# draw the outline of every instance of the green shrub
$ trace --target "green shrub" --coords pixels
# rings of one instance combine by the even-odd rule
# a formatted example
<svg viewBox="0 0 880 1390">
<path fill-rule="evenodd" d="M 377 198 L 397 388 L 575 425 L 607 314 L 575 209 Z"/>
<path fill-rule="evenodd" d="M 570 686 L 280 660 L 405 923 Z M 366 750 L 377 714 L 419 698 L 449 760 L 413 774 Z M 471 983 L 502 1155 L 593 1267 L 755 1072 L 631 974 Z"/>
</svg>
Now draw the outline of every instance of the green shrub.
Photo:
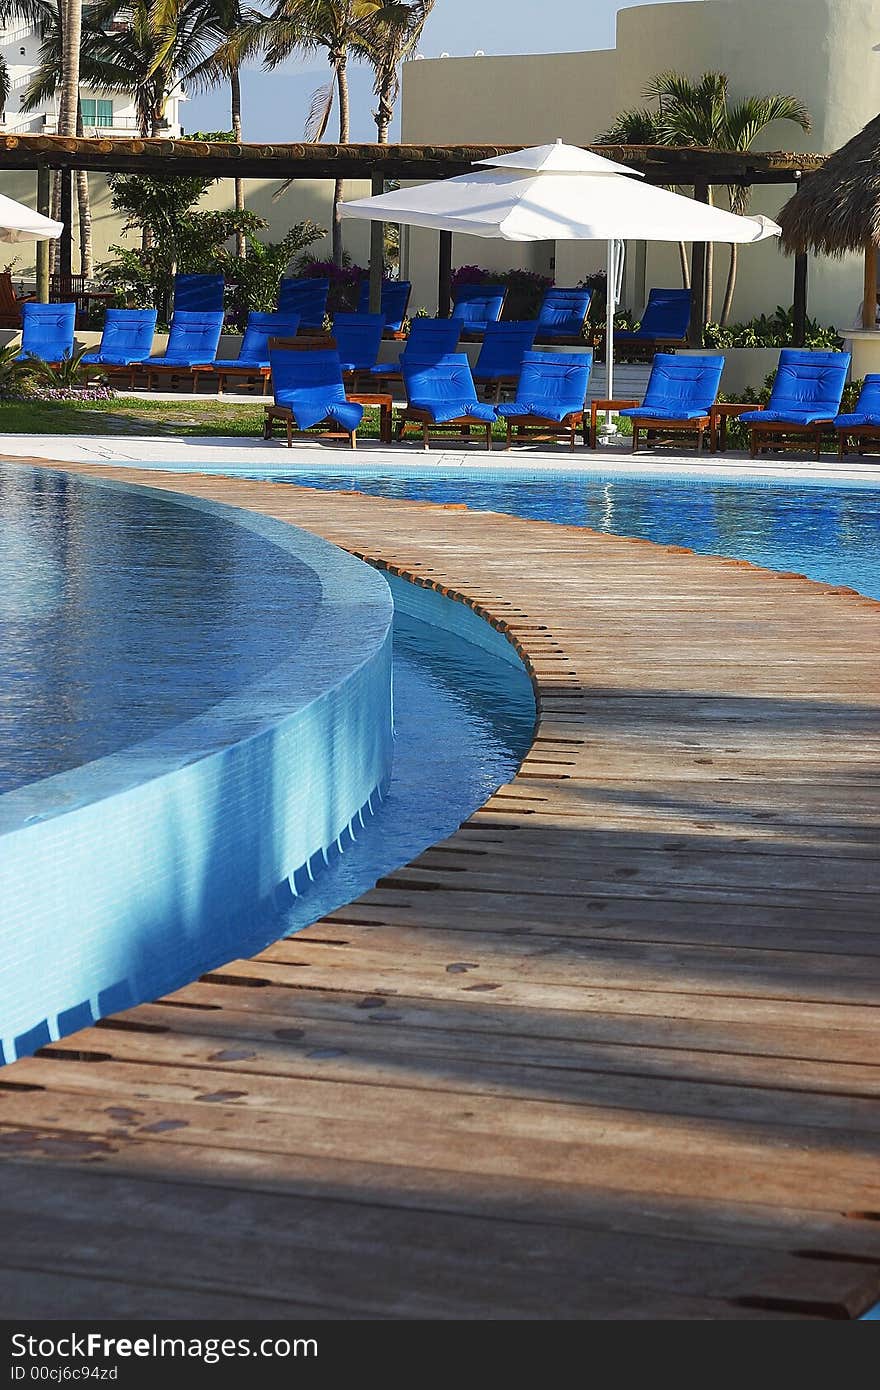
<svg viewBox="0 0 880 1390">
<path fill-rule="evenodd" d="M 316 241 L 324 237 L 326 232 L 308 219 L 294 225 L 279 243 L 264 243 L 251 233 L 247 237 L 247 255 L 245 259 L 236 258 L 227 271 L 233 282 L 230 294 L 229 315 L 230 321 L 238 330 L 243 330 L 249 311 L 272 313 L 277 307 L 280 282 L 294 258 Z"/>
<path fill-rule="evenodd" d="M 715 323 L 707 324 L 704 333 L 704 346 L 720 349 L 746 347 L 786 347 L 792 344 L 794 333 L 793 310 L 778 306 L 772 316 L 762 315 L 746 323 L 722 327 Z M 807 319 L 804 347 L 814 349 L 837 349 L 843 344 L 834 326 L 823 326 L 814 320 Z"/>
</svg>

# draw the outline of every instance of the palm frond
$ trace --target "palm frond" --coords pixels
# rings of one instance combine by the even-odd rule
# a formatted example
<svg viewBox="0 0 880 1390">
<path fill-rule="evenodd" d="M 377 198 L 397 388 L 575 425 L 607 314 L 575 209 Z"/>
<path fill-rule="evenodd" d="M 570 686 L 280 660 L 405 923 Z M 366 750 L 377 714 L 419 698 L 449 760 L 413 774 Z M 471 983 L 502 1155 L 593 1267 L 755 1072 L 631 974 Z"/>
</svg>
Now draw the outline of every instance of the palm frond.
<svg viewBox="0 0 880 1390">
<path fill-rule="evenodd" d="M 784 120 L 793 122 L 806 132 L 810 131 L 812 124 L 810 114 L 803 102 L 795 96 L 783 94 L 771 94 L 746 98 L 729 109 L 726 116 L 726 134 L 729 148 L 747 150 L 768 125 L 777 120 Z"/>
<path fill-rule="evenodd" d="M 598 144 L 653 145 L 662 143 L 662 125 L 658 113 L 649 108 L 635 108 L 620 113 L 609 130 L 598 137 Z"/>
<path fill-rule="evenodd" d="M 318 89 L 312 95 L 304 130 L 305 138 L 310 142 L 315 143 L 321 141 L 326 133 L 333 107 L 335 91 L 335 85 L 332 79 L 327 83 Z"/>
</svg>

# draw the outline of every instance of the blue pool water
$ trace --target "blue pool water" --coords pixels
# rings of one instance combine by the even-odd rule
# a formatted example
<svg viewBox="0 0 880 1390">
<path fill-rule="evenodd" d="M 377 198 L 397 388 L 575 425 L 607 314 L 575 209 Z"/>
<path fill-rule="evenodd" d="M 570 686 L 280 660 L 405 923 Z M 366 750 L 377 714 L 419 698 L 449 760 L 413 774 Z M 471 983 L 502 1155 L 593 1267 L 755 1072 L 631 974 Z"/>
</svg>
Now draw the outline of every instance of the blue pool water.
<svg viewBox="0 0 880 1390">
<path fill-rule="evenodd" d="M 448 834 L 514 772 L 531 740 L 535 711 L 529 678 L 507 642 L 464 606 L 376 571 L 306 532 L 215 504 L 174 501 L 143 490 L 0 466 L 0 848 L 0 1065 L 119 1009 L 177 988 L 211 967 L 252 952 L 362 894 L 381 876 Z M 392 777 L 391 694 L 393 643 L 395 728 Z"/>
<path fill-rule="evenodd" d="M 880 488 L 762 483 L 726 479 L 610 476 L 606 479 L 566 472 L 525 475 L 510 470 L 409 465 L 404 469 L 373 469 L 370 465 L 279 474 L 276 481 L 332 490 L 354 489 L 384 497 L 464 503 L 471 507 L 689 547 L 698 552 L 748 560 L 772 570 L 801 572 L 814 579 L 848 586 L 880 599 Z M 248 471 L 248 476 L 267 477 L 265 472 Z"/>
<path fill-rule="evenodd" d="M 279 641 L 290 656 L 311 625 L 322 592 L 319 577 L 299 557 L 280 550 L 260 535 L 207 514 L 147 494 L 134 500 L 128 492 L 95 487 L 59 472 L 0 469 L 0 794 L 92 761 L 194 717 L 269 671 L 279 660 Z"/>
<path fill-rule="evenodd" d="M 532 740 L 536 712 L 531 684 L 521 667 L 508 665 L 461 636 L 438 628 L 398 609 L 394 621 L 394 682 L 395 738 L 394 767 L 389 793 L 367 829 L 283 916 L 283 931 L 288 935 L 359 896 L 377 880 L 453 832 L 466 817 L 514 775 Z"/>
</svg>

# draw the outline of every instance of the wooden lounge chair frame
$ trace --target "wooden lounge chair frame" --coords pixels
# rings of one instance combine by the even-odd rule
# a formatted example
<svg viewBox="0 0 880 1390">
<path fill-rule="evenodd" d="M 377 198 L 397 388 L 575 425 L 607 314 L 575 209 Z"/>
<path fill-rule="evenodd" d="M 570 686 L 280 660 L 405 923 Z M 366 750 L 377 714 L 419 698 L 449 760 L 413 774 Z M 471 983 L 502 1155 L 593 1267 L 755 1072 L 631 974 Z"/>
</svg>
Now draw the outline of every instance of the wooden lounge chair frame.
<svg viewBox="0 0 880 1390">
<path fill-rule="evenodd" d="M 754 458 L 770 450 L 803 449 L 808 443 L 814 448 L 816 460 L 821 457 L 822 435 L 833 429 L 833 416 L 828 418 L 805 424 L 783 421 L 769 421 L 764 424 L 748 421 L 750 457 Z M 764 407 L 759 406 L 744 407 L 744 409 L 759 411 Z"/>
<path fill-rule="evenodd" d="M 185 378 L 188 373 L 191 385 L 191 392 L 195 394 L 197 386 L 199 372 L 210 368 L 212 364 L 208 363 L 198 363 L 175 366 L 171 365 L 151 366 L 147 359 L 138 366 L 145 372 L 147 390 L 154 390 L 154 379 L 165 377 L 170 378 L 173 387 L 174 378 Z"/>
<path fill-rule="evenodd" d="M 423 447 L 429 450 L 431 437 L 442 437 L 445 432 L 457 432 L 464 442 L 471 442 L 472 431 L 485 432 L 485 447 L 490 452 L 492 448 L 492 432 L 493 422 L 479 420 L 468 417 L 459 417 L 449 421 L 435 422 L 429 412 L 420 408 L 410 406 L 400 411 L 397 418 L 396 437 L 397 443 L 403 440 L 407 426 L 411 424 L 421 426 L 423 438 Z"/>
<path fill-rule="evenodd" d="M 217 392 L 218 397 L 222 396 L 226 385 L 227 379 L 231 377 L 260 386 L 260 394 L 264 397 L 267 393 L 272 370 L 268 367 L 240 366 L 236 365 L 236 359 L 229 359 L 229 366 L 220 366 L 217 362 L 204 366 L 197 366 L 192 369 L 197 381 L 200 376 L 216 376 L 218 381 Z"/>
<path fill-rule="evenodd" d="M 21 307 L 25 303 L 36 300 L 36 294 L 30 294 L 18 298 L 13 287 L 11 272 L 0 272 L 0 328 L 15 329 L 21 329 L 22 325 Z"/>
<path fill-rule="evenodd" d="M 297 428 L 293 412 L 290 407 L 274 404 L 265 406 L 265 416 L 263 430 L 263 439 L 268 440 L 274 439 L 274 428 L 277 421 L 286 426 L 287 440 L 287 447 L 292 448 L 294 434 L 301 438 L 321 438 L 347 440 L 352 450 L 357 448 L 357 429 L 350 431 L 345 430 L 335 421 L 330 429 L 324 429 L 322 421 L 306 430 Z"/>
<path fill-rule="evenodd" d="M 838 443 L 838 457 L 843 458 L 847 453 L 855 452 L 860 456 L 867 454 L 880 453 L 880 426 L 876 425 L 866 424 L 837 429 Z M 847 448 L 849 439 L 853 441 L 855 447 L 854 451 Z M 873 449 L 868 448 L 869 445 L 874 445 Z"/>
<path fill-rule="evenodd" d="M 648 441 L 654 436 L 653 443 L 657 445 L 674 441 L 665 437 L 681 434 L 696 434 L 696 454 L 702 453 L 707 429 L 709 431 L 710 449 L 715 453 L 716 445 L 716 428 L 709 413 L 702 416 L 679 420 L 655 419 L 648 417 L 629 417 L 632 425 L 632 453 L 639 452 L 640 437 L 643 431 Z"/>
<path fill-rule="evenodd" d="M 544 417 L 531 415 L 518 417 L 505 417 L 507 431 L 505 448 L 509 450 L 515 441 L 526 442 L 530 439 L 536 442 L 549 441 L 557 443 L 562 439 L 567 439 L 571 450 L 574 451 L 577 435 L 581 435 L 585 447 L 587 446 L 590 432 L 586 410 L 571 412 L 560 421 L 552 421 Z"/>
</svg>

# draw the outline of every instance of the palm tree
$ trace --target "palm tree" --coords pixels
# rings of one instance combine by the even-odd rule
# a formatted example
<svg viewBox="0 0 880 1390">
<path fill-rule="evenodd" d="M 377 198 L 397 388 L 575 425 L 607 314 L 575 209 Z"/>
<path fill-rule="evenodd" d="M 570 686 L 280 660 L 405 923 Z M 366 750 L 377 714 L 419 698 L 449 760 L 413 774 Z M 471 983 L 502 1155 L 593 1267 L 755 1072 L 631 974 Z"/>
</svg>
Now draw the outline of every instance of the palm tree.
<svg viewBox="0 0 880 1390">
<path fill-rule="evenodd" d="M 230 39 L 226 52 L 240 62 L 261 54 L 265 68 L 272 70 L 296 53 L 312 55 L 325 50 L 331 70 L 330 80 L 315 93 L 312 99 L 305 134 L 310 141 L 321 141 L 326 133 L 334 106 L 338 104 L 340 144 L 350 140 L 350 112 L 347 67 L 350 51 L 364 48 L 364 24 L 382 6 L 382 0 L 277 0 L 268 16 L 260 16 L 243 25 Z M 333 258 L 338 266 L 342 261 L 341 217 L 339 207 L 343 194 L 343 180 L 336 180 L 334 187 L 334 207 L 332 225 Z"/>
<path fill-rule="evenodd" d="M 195 26 L 196 31 L 207 40 L 210 50 L 205 56 L 190 52 L 181 54 L 181 79 L 194 88 L 207 89 L 225 82 L 229 83 L 231 128 L 238 143 L 242 140 L 241 62 L 230 39 L 244 29 L 260 23 L 263 17 L 255 10 L 242 4 L 240 0 L 203 0 L 201 15 Z M 173 35 L 175 15 L 179 8 L 179 0 L 157 0 L 153 11 L 156 24 L 161 28 L 167 26 Z M 238 178 L 234 180 L 235 211 L 244 211 L 244 183 Z M 238 233 L 236 239 L 236 254 L 244 259 L 247 245 L 245 235 Z"/>
<path fill-rule="evenodd" d="M 598 138 L 600 143 L 619 145 L 634 145 L 643 146 L 660 145 L 664 143 L 664 133 L 659 113 L 649 108 L 636 108 L 620 113 L 612 127 Z M 685 242 L 678 242 L 682 283 L 684 288 L 690 288 L 690 266 Z"/>
<path fill-rule="evenodd" d="M 14 16 L 29 22 L 41 37 L 40 66 L 24 96 L 21 109 L 27 111 L 60 95 L 58 122 L 59 133 L 82 135 L 83 131 L 78 81 L 73 123 L 74 129 L 70 131 L 69 113 L 66 108 L 65 78 L 66 26 L 68 11 L 64 0 L 13 0 L 0 8 L 0 19 Z M 93 273 L 92 229 L 88 175 L 84 170 L 76 170 L 74 177 L 77 192 L 81 272 L 88 277 Z M 81 2 L 77 7 L 79 14 L 80 41 L 86 41 L 89 27 L 88 12 L 82 12 Z M 53 216 L 58 216 L 60 197 L 60 175 L 56 174 L 53 196 Z M 50 248 L 50 260 L 58 245 L 53 242 Z M 77 65 L 82 68 L 81 51 Z"/>
<path fill-rule="evenodd" d="M 364 56 L 374 70 L 374 93 L 377 99 L 377 109 L 373 114 L 377 129 L 377 139 L 380 144 L 387 143 L 389 129 L 400 88 L 400 65 L 415 49 L 436 0 L 415 0 L 411 3 L 402 3 L 398 0 L 380 0 L 373 13 L 364 20 L 360 28 Z"/>
<path fill-rule="evenodd" d="M 690 146 L 746 152 L 770 124 L 778 120 L 791 120 L 807 133 L 811 127 L 811 119 L 805 104 L 793 95 L 775 94 L 747 97 L 732 107 L 728 102 L 728 75 L 718 72 L 705 72 L 695 81 L 680 73 L 664 72 L 653 79 L 644 95 L 657 101 L 657 108 L 622 113 L 612 130 L 624 128 L 628 117 L 651 118 L 655 138 L 650 143 L 672 146 Z M 721 321 L 725 325 L 730 315 L 737 274 L 737 248 L 732 243 Z M 709 242 L 706 255 L 705 315 L 707 322 L 711 318 L 713 291 L 713 247 Z M 749 189 L 735 187 L 728 191 L 733 212 L 743 212 L 748 208 L 750 197 Z M 713 191 L 710 186 L 707 197 L 712 201 Z"/>
</svg>

